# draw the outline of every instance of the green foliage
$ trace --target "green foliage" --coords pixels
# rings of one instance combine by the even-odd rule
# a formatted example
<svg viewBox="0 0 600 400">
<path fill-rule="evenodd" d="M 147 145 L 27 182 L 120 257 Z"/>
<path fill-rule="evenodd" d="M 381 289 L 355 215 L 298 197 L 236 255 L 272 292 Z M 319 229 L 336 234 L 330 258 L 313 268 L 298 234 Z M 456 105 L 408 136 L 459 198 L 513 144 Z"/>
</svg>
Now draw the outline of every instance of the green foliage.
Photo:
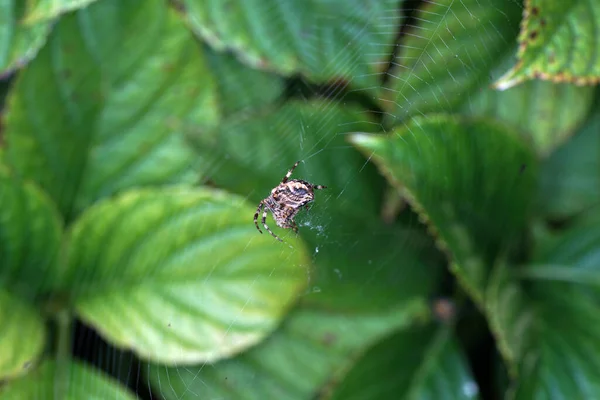
<svg viewBox="0 0 600 400">
<path fill-rule="evenodd" d="M 525 7 L 519 41 L 518 61 L 506 74 L 494 84 L 498 87 L 504 89 L 518 84 L 527 79 L 538 78 L 555 82 L 572 82 L 580 84 L 600 83 L 600 38 L 597 33 L 600 10 L 600 3 L 594 0 L 525 0 Z"/>
<path fill-rule="evenodd" d="M 324 303 L 329 307 L 357 307 L 376 310 L 395 303 L 389 299 L 402 299 L 414 293 L 429 293 L 435 285 L 440 273 L 423 254 L 427 252 L 419 232 L 397 224 L 388 226 L 379 220 L 377 215 L 380 199 L 377 194 L 379 178 L 373 168 L 365 168 L 365 162 L 359 153 L 348 147 L 344 135 L 336 135 L 328 139 L 330 132 L 346 132 L 378 128 L 370 118 L 356 108 L 328 104 L 322 101 L 304 103 L 292 101 L 284 105 L 252 116 L 229 120 L 222 124 L 218 132 L 195 135 L 192 139 L 206 163 L 211 179 L 231 191 L 244 195 L 258 203 L 291 165 L 284 160 L 296 160 L 302 158 L 303 148 L 313 152 L 325 138 L 336 151 L 326 156 L 316 156 L 300 165 L 297 172 L 315 183 L 326 182 L 329 189 L 317 194 L 319 199 L 312 209 L 300 234 L 315 251 L 312 263 L 330 265 L 327 269 L 317 269 L 311 279 L 313 285 L 319 288 L 319 292 L 305 296 L 302 301 Z M 272 140 L 272 136 L 264 127 L 276 127 L 278 140 Z M 348 232 L 353 232 L 354 245 L 347 249 Z M 397 246 L 411 241 L 414 252 Z M 226 156 L 228 162 L 217 169 L 211 168 Z M 283 161 L 270 161 L 268 154 L 277 154 Z M 378 266 L 376 271 L 364 266 L 370 264 Z M 250 177 L 244 172 L 250 169 L 254 172 Z M 299 121 L 291 126 L 284 121 Z M 363 295 L 355 296 L 358 289 Z M 326 115 L 320 111 L 327 107 Z"/>
<path fill-rule="evenodd" d="M 511 293 L 503 293 L 504 300 L 498 301 L 499 311 L 510 317 L 504 321 L 502 328 L 515 338 L 508 346 L 512 346 L 520 368 L 520 378 L 513 389 L 517 399 L 530 399 L 538 393 L 550 393 L 561 398 L 595 398 L 600 390 L 596 376 L 600 367 L 599 348 L 597 338 L 600 333 L 600 321 L 597 310 L 600 293 L 598 282 L 600 271 L 600 214 L 595 212 L 578 221 L 565 232 L 542 239 L 535 250 L 531 265 L 524 266 L 518 272 L 518 276 L 526 282 L 511 282 L 507 278 L 500 285 L 512 284 Z M 528 329 L 523 333 L 523 326 Z"/>
<path fill-rule="evenodd" d="M 308 398 L 327 387 L 328 381 L 341 377 L 348 368 L 355 361 L 353 355 L 359 353 L 393 329 L 405 328 L 416 318 L 421 318 L 428 310 L 422 301 L 407 302 L 400 307 L 386 312 L 364 314 L 352 312 L 335 313 L 303 307 L 290 315 L 281 328 L 262 344 L 239 357 L 221 362 L 209 368 L 203 365 L 187 368 L 184 372 L 176 368 L 167 369 L 154 365 L 148 369 L 148 378 L 155 387 L 169 379 L 172 386 L 162 392 L 167 399 L 209 398 L 233 396 L 240 399 L 293 398 Z M 229 379 L 235 379 L 237 383 L 232 387 Z"/>
<path fill-rule="evenodd" d="M 9 72 L 23 65 L 33 58 L 45 42 L 50 31 L 50 23 L 48 22 L 32 25 L 27 25 L 22 22 L 25 10 L 25 2 L 17 0 L 9 0 L 0 3 L 0 76 Z"/>
<path fill-rule="evenodd" d="M 233 55 L 218 54 L 206 47 L 204 52 L 208 64 L 215 77 L 218 93 L 218 104 L 222 116 L 226 117 L 240 113 L 257 105 L 269 104 L 275 101 L 282 95 L 285 88 L 285 81 L 283 77 L 260 70 L 248 68 L 236 61 Z M 240 91 L 240 85 L 246 89 Z"/>
<path fill-rule="evenodd" d="M 392 183 L 399 186 L 406 198 L 428 224 L 431 231 L 437 236 L 440 246 L 446 249 L 452 262 L 452 268 L 476 301 L 481 304 L 483 300 L 482 289 L 486 283 L 490 264 L 498 257 L 511 250 L 527 223 L 531 209 L 531 203 L 537 171 L 537 164 L 530 150 L 518 140 L 517 135 L 497 124 L 482 120 L 473 120 L 437 115 L 430 115 L 424 118 L 414 118 L 411 123 L 388 136 L 357 134 L 351 137 L 352 142 L 375 162 Z"/>
<path fill-rule="evenodd" d="M 52 19 L 69 11 L 76 10 L 96 1 L 97 0 L 27 0 L 25 3 L 27 4 L 24 21 L 28 24 L 33 24 Z"/>
<path fill-rule="evenodd" d="M 33 295 L 41 288 L 48 285 L 48 281 L 52 279 L 51 275 L 40 278 L 39 273 L 57 268 L 57 256 L 63 233 L 59 215 L 50 199 L 38 188 L 32 184 L 23 182 L 4 171 L 0 171 L 0 246 L 2 257 L 2 269 L 0 273 L 0 284 L 14 291 L 19 291 L 28 296 Z"/>
<path fill-rule="evenodd" d="M 296 160 L 301 159 L 304 153 L 316 151 L 323 140 L 329 140 L 331 146 L 347 146 L 343 136 L 331 134 L 372 129 L 372 120 L 357 107 L 344 107 L 322 101 L 307 102 L 291 101 L 282 106 L 276 105 L 249 115 L 234 115 L 212 130 L 207 129 L 190 133 L 190 140 L 195 146 L 201 157 L 205 174 L 226 188 L 241 194 L 251 193 L 251 200 L 258 203 L 283 176 Z M 297 171 L 313 182 L 328 182 L 329 193 L 337 195 L 344 189 L 343 185 L 356 174 L 354 170 L 364 165 L 364 160 L 349 147 L 326 157 L 315 157 L 299 166 Z M 357 210 L 350 209 L 355 201 L 363 204 L 362 212 L 373 213 L 377 208 L 376 199 L 370 194 L 374 189 L 374 185 L 369 183 L 368 177 L 359 176 L 351 187 L 346 188 L 344 195 L 350 199 L 337 206 L 338 211 L 348 216 Z M 338 171 L 331 168 L 334 163 L 348 166 L 347 171 Z M 272 127 L 279 140 L 272 140 L 273 134 L 264 127 Z M 226 165 L 218 165 L 226 156 L 228 161 Z M 251 176 L 245 172 L 250 169 L 254 170 Z M 327 108 L 326 117 L 321 111 Z M 289 125 L 290 120 L 299 122 Z"/>
<path fill-rule="evenodd" d="M 439 399 L 468 399 L 477 398 L 478 389 L 471 376 L 464 355 L 447 328 L 438 329 L 428 326 L 420 328 L 401 331 L 379 342 L 357 361 L 353 369 L 351 370 L 333 398 L 337 400 L 345 399 L 392 398 L 398 397 L 416 399 L 424 398 Z M 399 358 L 402 362 L 398 363 Z"/>
<path fill-rule="evenodd" d="M 18 297 L 13 295 L 1 288 L 0 293 L 0 323 L 3 328 L 0 332 L 0 348 L 4 351 L 0 352 L 0 379 L 14 378 L 27 372 L 41 352 L 45 341 L 45 328 L 41 318 L 36 309 Z"/>
<path fill-rule="evenodd" d="M 78 362 L 71 362 L 45 361 L 37 368 L 35 372 L 15 381 L 8 385 L 2 394 L 4 398 L 8 398 L 16 400 L 24 400 L 36 398 L 45 398 L 52 395 L 58 395 L 61 399 L 72 400 L 85 398 L 92 400 L 112 399 L 119 400 L 132 400 L 136 398 L 116 381 L 95 369 Z M 58 372 L 65 372 L 64 376 L 60 376 Z"/>
<path fill-rule="evenodd" d="M 425 2 L 418 12 L 417 18 L 423 23 L 411 29 L 411 34 L 407 35 L 389 73 L 390 78 L 381 94 L 381 105 L 390 113 L 388 119 L 394 122 L 416 115 L 432 112 L 451 112 L 469 99 L 469 96 L 485 85 L 491 72 L 501 60 L 509 54 L 518 31 L 518 16 L 521 8 L 515 0 L 464 0 L 459 2 L 453 1 Z"/>
<path fill-rule="evenodd" d="M 39 183 L 54 199 L 67 220 L 71 220 L 88 205 L 98 199 L 133 186 L 180 183 L 192 183 L 196 180 L 194 155 L 184 141 L 182 134 L 169 126 L 182 119 L 210 124 L 217 118 L 216 99 L 216 85 L 200 82 L 195 78 L 209 73 L 201 52 L 189 51 L 195 44 L 192 36 L 163 2 L 149 1 L 141 7 L 137 0 L 117 1 L 100 1 L 92 7 L 62 18 L 54 30 L 48 44 L 18 79 L 8 99 L 9 113 L 6 120 L 7 157 L 14 168 L 23 176 Z"/>
<path fill-rule="evenodd" d="M 238 198 L 224 193 L 197 189 L 163 190 L 130 191 L 116 198 L 102 202 L 87 210 L 71 228 L 67 255 L 59 286 L 72 292 L 74 307 L 83 320 L 94 326 L 113 343 L 133 350 L 145 359 L 173 364 L 215 360 L 235 353 L 257 342 L 272 329 L 305 284 L 309 263 L 299 242 L 293 250 L 274 247 L 270 238 L 266 236 L 255 238 L 254 227 L 247 222 L 254 209 Z"/>
<path fill-rule="evenodd" d="M 345 79 L 360 87 L 372 87 L 377 86 L 381 63 L 386 62 L 392 50 L 396 33 L 393 27 L 398 25 L 400 18 L 397 2 L 392 0 L 334 0 L 330 1 L 296 0 L 281 2 L 277 0 L 237 0 L 226 2 L 221 1 L 181 0 L 189 24 L 196 34 L 218 51 L 233 50 L 239 59 L 251 66 L 277 71 L 286 74 L 300 73 L 317 83 L 332 79 Z M 333 61 L 329 56 L 333 54 L 337 56 Z"/>
<path fill-rule="evenodd" d="M 597 1 L 587 0 L 462 0 L 201 1 L 197 0 L 0 0 L 0 77 L 0 128 L 0 395 L 3 399 L 60 398 L 68 399 L 199 398 L 249 399 L 441 399 L 486 398 L 543 399 L 600 398 L 600 318 L 600 94 L 591 84 L 600 81 Z M 266 223 L 285 243 L 255 229 L 252 219 L 258 205 L 299 159 L 293 178 L 327 186 L 296 217 L 300 233 L 278 227 L 270 213 Z M 92 329 L 101 339 L 81 340 Z"/>
<path fill-rule="evenodd" d="M 564 219 L 593 207 L 600 205 L 600 106 L 596 104 L 591 115 L 583 127 L 578 131 L 573 139 L 558 149 L 548 159 L 544 160 L 540 182 L 539 202 L 545 213 L 555 219 Z"/>
<path fill-rule="evenodd" d="M 467 114 L 493 117 L 509 125 L 525 138 L 542 157 L 546 157 L 561 144 L 574 134 L 585 121 L 593 104 L 595 91 L 593 87 L 583 86 L 578 86 L 571 84 L 554 84 L 550 82 L 539 80 L 532 80 L 503 91 L 487 88 L 482 90 L 465 104 L 463 110 Z"/>
</svg>

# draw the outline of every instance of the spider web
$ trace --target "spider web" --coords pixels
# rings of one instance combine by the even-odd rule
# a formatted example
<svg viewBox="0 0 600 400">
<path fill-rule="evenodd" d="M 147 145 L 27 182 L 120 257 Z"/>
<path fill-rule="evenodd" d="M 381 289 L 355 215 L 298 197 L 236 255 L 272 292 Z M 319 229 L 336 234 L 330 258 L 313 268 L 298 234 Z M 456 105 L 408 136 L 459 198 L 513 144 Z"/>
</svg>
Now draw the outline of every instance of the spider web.
<svg viewBox="0 0 600 400">
<path fill-rule="evenodd" d="M 372 43 L 369 48 L 353 50 L 360 52 L 382 52 L 381 58 L 390 62 L 389 68 L 383 70 L 378 77 L 385 88 L 357 88 L 353 83 L 367 77 L 359 74 L 337 85 L 319 87 L 299 77 L 288 91 L 298 100 L 307 104 L 314 98 L 325 99 L 313 114 L 300 119 L 293 113 L 282 113 L 273 129 L 282 140 L 275 151 L 265 155 L 267 164 L 282 177 L 296 160 L 290 159 L 284 143 L 294 142 L 300 151 L 301 161 L 292 178 L 304 179 L 317 184 L 329 184 L 312 179 L 319 174 L 316 166 L 326 164 L 328 159 L 335 160 L 340 153 L 356 151 L 350 144 L 340 145 L 337 139 L 355 130 L 353 124 L 328 130 L 314 129 L 314 125 L 326 127 L 333 114 L 330 110 L 341 104 L 358 104 L 377 117 L 373 131 L 383 132 L 392 125 L 385 123 L 386 118 L 403 127 L 411 115 L 426 115 L 431 111 L 451 111 L 455 109 L 451 99 L 456 93 L 448 92 L 449 81 L 459 85 L 461 77 L 455 75 L 472 74 L 480 67 L 471 58 L 483 59 L 493 63 L 497 58 L 496 49 L 488 48 L 485 38 L 473 37 L 469 52 L 456 53 L 456 61 L 462 65 L 462 74 L 448 68 L 439 80 L 432 70 L 444 69 L 443 60 L 437 55 L 444 50 L 438 47 L 443 44 L 449 49 L 455 47 L 456 36 L 446 24 L 443 14 L 455 13 L 458 4 L 467 11 L 465 18 L 478 18 L 478 8 L 488 6 L 488 2 L 446 1 L 407 1 L 398 3 L 398 8 L 389 10 L 391 15 L 399 11 L 405 18 L 401 27 L 390 24 L 389 28 L 397 37 L 397 45 L 391 57 L 386 53 L 384 43 Z M 332 234 L 336 227 L 331 225 L 330 214 L 335 212 L 341 203 L 354 201 L 346 195 L 349 188 L 372 178 L 373 171 L 369 169 L 369 158 L 365 158 L 361 165 L 354 166 L 345 179 L 329 191 L 317 192 L 311 213 L 302 212 L 296 217 L 301 232 L 309 231 L 312 260 L 317 267 L 317 274 L 325 275 L 341 281 L 348 278 L 341 269 L 330 267 L 322 254 L 325 247 L 331 253 L 344 252 L 358 240 L 353 232 Z M 202 387 L 210 393 L 211 386 L 222 385 L 214 380 L 224 379 L 219 373 L 221 363 L 171 368 L 154 389 L 168 399 L 200 398 L 218 399 L 193 390 Z M 368 271 L 363 286 L 391 264 L 402 259 L 403 250 L 412 245 L 404 239 L 384 257 L 374 257 L 363 267 Z M 352 51 L 331 54 L 331 63 L 344 63 L 349 70 L 361 70 Z M 310 280 L 307 290 L 301 297 L 327 295 L 327 288 L 318 285 L 318 278 L 313 276 Z M 390 235 L 390 231 L 380 225 L 369 223 L 371 236 L 383 238 Z M 192 377 L 188 382 L 201 382 L 184 390 L 171 384 L 183 376 Z M 476 396 L 479 387 L 473 382 L 468 382 L 463 388 L 463 393 L 468 397 Z M 379 188 L 375 204 L 383 206 L 385 184 L 382 178 L 377 184 Z M 488 35 L 502 35 L 500 28 L 489 22 L 484 31 Z M 352 328 L 351 317 L 339 320 L 340 332 Z M 422 48 L 404 44 L 408 38 L 423 39 Z M 261 386 L 259 375 L 249 378 L 246 387 Z M 211 169 L 217 172 L 227 160 L 213 162 Z M 375 104 L 393 103 L 397 106 L 384 111 Z M 421 227 L 416 218 L 409 216 L 408 226 Z M 421 82 L 421 88 L 411 86 L 424 76 L 430 79 Z M 467 29 L 467 20 L 454 29 Z M 489 83 L 492 77 L 485 73 L 482 80 Z M 322 22 L 336 17 L 331 15 L 323 15 Z M 470 94 L 462 92 L 463 100 L 469 101 Z M 290 231 L 282 235 L 284 242 L 291 235 Z M 270 214 L 267 221 L 271 227 L 274 223 Z M 309 135 L 316 135 L 319 140 L 310 140 Z M 357 96 L 364 96 L 360 103 L 356 103 Z M 374 103 L 364 102 L 368 98 L 375 99 Z M 432 72 L 429 78 L 423 70 Z M 245 196 L 252 197 L 255 193 L 249 192 Z M 247 159 L 254 160 L 254 156 L 249 154 Z M 507 43 L 515 39 L 507 36 Z M 280 182 L 272 181 L 273 188 Z M 371 216 L 378 218 L 376 210 Z M 423 87 L 429 96 L 422 94 Z M 361 292 L 361 284 L 355 290 Z"/>
<path fill-rule="evenodd" d="M 369 235 L 384 240 L 400 239 L 395 248 L 390 247 L 386 256 L 373 256 L 364 267 L 364 280 L 353 288 L 359 298 L 371 280 L 381 279 L 381 273 L 402 258 L 403 251 L 412 245 L 405 235 L 396 236 L 383 223 L 367 221 L 368 234 L 356 237 L 356 231 L 341 232 L 338 227 L 332 225 L 332 215 L 342 206 L 351 207 L 356 199 L 349 196 L 355 186 L 369 182 L 377 189 L 372 193 L 374 209 L 368 210 L 374 220 L 380 218 L 379 208 L 384 206 L 386 183 L 365 157 L 344 174 L 344 178 L 334 186 L 317 180 L 320 165 L 339 168 L 334 162 L 341 154 L 358 153 L 350 143 L 341 144 L 339 139 L 356 130 L 357 124 L 352 123 L 339 125 L 334 129 L 313 128 L 328 126 L 334 115 L 333 109 L 347 104 L 360 107 L 373 118 L 372 132 L 385 132 L 393 125 L 406 127 L 407 118 L 413 115 L 425 116 L 432 111 L 453 111 L 451 83 L 460 84 L 456 69 L 447 69 L 446 74 L 438 79 L 433 70 L 444 69 L 441 45 L 454 49 L 456 37 L 445 24 L 444 15 L 454 13 L 458 4 L 467 11 L 464 18 L 478 18 L 478 7 L 485 7 L 489 1 L 434 1 L 399 1 L 395 8 L 389 10 L 390 15 L 399 12 L 404 18 L 401 26 L 389 24 L 389 29 L 397 38 L 393 54 L 389 54 L 384 43 L 371 43 L 368 48 L 358 48 L 330 55 L 331 64 L 344 64 L 344 70 L 363 71 L 357 60 L 360 51 L 381 54 L 378 77 L 382 87 L 358 87 L 354 83 L 371 77 L 359 73 L 334 85 L 316 85 L 301 77 L 294 78 L 287 91 L 296 102 L 310 104 L 315 99 L 320 99 L 320 105 L 302 118 L 290 111 L 282 111 L 271 130 L 281 138 L 274 150 L 263 156 L 263 163 L 282 177 L 296 160 L 290 158 L 285 143 L 293 143 L 299 150 L 301 163 L 291 177 L 329 186 L 330 190 L 318 191 L 310 212 L 301 211 L 297 218 L 301 235 L 306 234 L 317 276 L 310 276 L 306 291 L 300 295 L 299 301 L 306 297 L 328 296 L 327 287 L 319 284 L 319 279 L 343 281 L 355 278 L 339 268 L 331 267 L 326 257 L 345 252 Z M 209 395 L 211 387 L 223 385 L 220 373 L 222 362 L 197 366 L 184 365 L 152 369 L 129 352 L 112 349 L 90 329 L 80 325 L 74 333 L 74 350 L 77 355 L 94 348 L 96 366 L 119 378 L 133 387 L 140 398 L 188 399 L 193 398 L 216 400 L 220 398 Z M 483 59 L 492 62 L 497 59 L 496 49 L 488 47 L 485 38 L 473 37 L 468 51 L 456 53 L 456 61 L 462 66 L 465 76 L 480 68 L 472 59 Z M 212 159 L 207 169 L 208 177 L 226 167 L 227 159 Z M 421 229 L 421 223 L 408 211 L 403 211 L 404 221 L 408 228 Z M 340 332 L 353 329 L 352 316 L 337 318 Z M 263 384 L 258 375 L 246 377 L 245 387 L 259 387 Z M 473 381 L 462 388 L 467 397 L 475 396 L 479 388 Z M 502 35 L 500 27 L 489 24 L 484 31 L 488 35 Z M 405 44 L 410 37 L 424 40 L 420 48 Z M 249 199 L 268 194 L 252 190 L 241 194 Z M 173 383 L 183 378 L 191 384 L 185 388 Z M 336 19 L 336 15 L 321 15 L 320 22 Z M 283 240 L 288 242 L 292 232 L 279 232 Z M 254 91 L 256 87 L 240 86 L 239 91 Z M 168 372 L 157 378 L 156 371 L 162 368 Z M 381 109 L 378 104 L 394 103 L 387 109 Z M 462 92 L 463 100 L 468 102 L 471 94 Z M 273 228 L 274 222 L 270 214 L 266 222 Z M 255 156 L 249 152 L 245 161 L 255 160 Z M 491 78 L 485 71 L 483 81 L 491 82 Z M 423 70 L 432 71 L 430 77 L 424 78 Z M 421 81 L 421 88 L 413 87 L 414 82 Z M 273 246 L 282 245 L 273 238 Z M 356 39 L 364 32 L 356 31 Z M 278 184 L 278 180 L 272 182 L 272 188 Z M 207 392 L 200 392 L 196 388 L 204 388 Z M 242 398 L 254 398 L 250 393 Z M 232 393 L 232 400 L 240 395 Z M 353 204 L 357 209 L 363 205 Z M 465 19 L 463 29 L 468 25 Z"/>
</svg>

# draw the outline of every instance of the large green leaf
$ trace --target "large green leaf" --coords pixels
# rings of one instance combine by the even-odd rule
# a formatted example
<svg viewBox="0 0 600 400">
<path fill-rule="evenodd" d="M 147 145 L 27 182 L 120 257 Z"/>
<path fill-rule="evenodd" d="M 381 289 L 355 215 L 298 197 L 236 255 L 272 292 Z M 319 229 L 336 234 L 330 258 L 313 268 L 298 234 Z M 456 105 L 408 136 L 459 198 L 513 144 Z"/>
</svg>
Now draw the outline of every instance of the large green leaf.
<svg viewBox="0 0 600 400">
<path fill-rule="evenodd" d="M 594 99 L 595 87 L 582 87 L 571 84 L 560 84 L 539 80 L 533 80 L 503 91 L 489 87 L 483 88 L 479 93 L 468 100 L 461 110 L 470 115 L 493 117 L 514 127 L 536 150 L 542 156 L 547 156 L 558 146 L 567 140 L 583 123 L 588 115 Z M 507 69 L 502 67 L 502 72 Z"/>
<path fill-rule="evenodd" d="M 587 215 L 574 226 L 559 236 L 543 239 L 533 257 L 533 265 L 524 266 L 512 273 L 528 279 L 525 285 L 506 274 L 497 276 L 501 279 L 492 281 L 502 290 L 491 292 L 489 298 L 496 316 L 501 323 L 496 326 L 507 339 L 503 344 L 518 364 L 514 392 L 517 399 L 547 398 L 580 398 L 584 399 L 600 397 L 600 385 L 598 379 L 600 368 L 600 321 L 598 310 L 600 299 L 600 287 L 596 284 L 600 279 L 600 213 L 595 215 Z M 579 279 L 583 275 L 589 276 L 586 280 Z"/>
<path fill-rule="evenodd" d="M 56 262 L 62 238 L 62 227 L 59 215 L 55 207 L 45 194 L 32 184 L 22 182 L 12 177 L 0 167 L 0 286 L 23 294 L 28 297 L 36 295 L 47 286 L 49 279 L 56 269 Z"/>
<path fill-rule="evenodd" d="M 310 265 L 301 242 L 288 237 L 293 249 L 267 235 L 258 235 L 252 222 L 254 207 L 243 202 L 242 198 L 216 191 L 175 188 L 174 189 L 130 191 L 114 199 L 104 201 L 86 211 L 71 228 L 66 267 L 60 274 L 60 288 L 71 292 L 76 310 L 83 320 L 92 325 L 109 341 L 119 347 L 130 348 L 143 359 L 169 364 L 211 361 L 234 354 L 258 342 L 274 328 L 305 285 Z"/>
<path fill-rule="evenodd" d="M 0 381 L 27 373 L 42 351 L 45 341 L 45 327 L 40 316 L 32 306 L 4 289 L 0 288 L 0 350 Z"/>
<path fill-rule="evenodd" d="M 14 168 L 23 175 L 38 182 L 55 199 L 66 218 L 70 219 L 93 201 L 130 187 L 196 181 L 195 158 L 180 132 L 172 130 L 173 121 L 189 120 L 202 125 L 212 124 L 218 116 L 213 78 L 193 37 L 185 28 L 171 9 L 163 1 L 104 0 L 61 19 L 43 50 L 19 77 L 8 99 L 8 112 L 6 119 L 7 156 Z"/>
<path fill-rule="evenodd" d="M 541 211 L 553 218 L 563 218 L 572 216 L 593 206 L 600 204 L 600 103 L 597 103 L 593 114 L 588 122 L 577 133 L 571 140 L 559 148 L 546 160 L 542 163 L 539 196 L 539 202 Z"/>
<path fill-rule="evenodd" d="M 402 39 L 397 57 L 394 61 L 385 89 L 381 94 L 380 102 L 394 120 L 401 120 L 413 115 L 419 115 L 435 111 L 452 111 L 458 106 L 464 104 L 475 91 L 489 81 L 489 74 L 513 47 L 512 43 L 518 32 L 518 24 L 521 7 L 519 2 L 510 0 L 466 0 L 460 1 L 442 0 L 433 2 L 424 2 L 417 15 L 418 25 L 412 28 Z"/>
<path fill-rule="evenodd" d="M 359 358 L 339 386 L 333 390 L 332 399 L 346 400 L 377 399 L 385 400 L 395 398 L 418 399 L 471 399 L 478 398 L 479 389 L 472 376 L 466 358 L 449 328 L 434 329 L 431 325 L 400 331 L 380 341 Z"/>
<path fill-rule="evenodd" d="M 26 7 L 25 22 L 29 24 L 52 19 L 64 13 L 84 7 L 92 3 L 97 0 L 25 0 Z"/>
<path fill-rule="evenodd" d="M 46 22 L 30 25 L 25 25 L 21 20 L 25 10 L 25 2 L 21 0 L 6 0 L 0 3 L 0 77 L 4 74 L 8 73 L 26 63 L 35 56 L 45 42 L 50 31 L 50 23 Z"/>
<path fill-rule="evenodd" d="M 295 0 L 283 2 L 276 0 L 239 0 L 227 2 L 220 1 L 182 0 L 188 20 L 193 30 L 217 50 L 233 50 L 240 59 L 252 66 L 274 70 L 287 75 L 301 73 L 317 82 L 340 78 L 362 87 L 370 87 L 379 84 L 383 65 L 390 58 L 400 19 L 400 10 L 395 0 L 335 0 L 326 2 L 313 0 Z"/>
<path fill-rule="evenodd" d="M 204 48 L 208 64 L 215 77 L 219 94 L 219 106 L 224 117 L 238 113 L 253 111 L 257 108 L 267 107 L 281 96 L 285 88 L 284 78 L 278 75 L 257 69 L 252 69 L 238 61 L 233 55 L 225 53 L 219 53 L 206 46 Z"/>
<path fill-rule="evenodd" d="M 180 368 L 166 368 L 154 365 L 148 370 L 148 377 L 154 388 L 167 399 L 218 398 L 253 399 L 312 399 L 331 379 L 342 376 L 359 353 L 392 330 L 408 326 L 417 318 L 427 317 L 427 308 L 423 301 L 416 299 L 395 309 L 383 312 L 366 314 L 356 313 L 336 313 L 323 310 L 304 308 L 294 311 L 280 329 L 259 346 L 233 359 L 222 361 L 214 365 Z"/>
<path fill-rule="evenodd" d="M 495 85 L 499 88 L 505 89 L 531 78 L 539 78 L 556 82 L 573 82 L 579 84 L 592 84 L 600 82 L 600 37 L 597 32 L 600 12 L 600 3 L 595 0 L 526 0 L 519 41 L 518 61 Z"/>
<path fill-rule="evenodd" d="M 26 376 L 9 384 L 5 387 L 0 389 L 0 395 L 4 398 L 14 400 L 23 400 L 57 398 L 63 400 L 78 400 L 82 399 L 97 400 L 111 399 L 118 400 L 134 400 L 136 397 L 116 381 L 103 373 L 79 362 L 65 362 L 45 361 L 41 366 Z M 60 377 L 62 372 L 66 373 L 65 377 Z"/>
<path fill-rule="evenodd" d="M 498 256 L 510 253 L 519 242 L 523 230 L 528 222 L 537 174 L 537 164 L 531 151 L 523 145 L 516 135 L 501 125 L 482 119 L 474 120 L 442 115 L 414 118 L 405 128 L 399 129 L 389 135 L 356 134 L 350 137 L 352 141 L 368 158 L 373 160 L 393 184 L 399 187 L 412 205 L 428 223 L 430 228 L 438 238 L 438 243 L 448 251 L 454 271 L 476 301 L 482 306 L 483 293 L 490 267 Z"/>
</svg>

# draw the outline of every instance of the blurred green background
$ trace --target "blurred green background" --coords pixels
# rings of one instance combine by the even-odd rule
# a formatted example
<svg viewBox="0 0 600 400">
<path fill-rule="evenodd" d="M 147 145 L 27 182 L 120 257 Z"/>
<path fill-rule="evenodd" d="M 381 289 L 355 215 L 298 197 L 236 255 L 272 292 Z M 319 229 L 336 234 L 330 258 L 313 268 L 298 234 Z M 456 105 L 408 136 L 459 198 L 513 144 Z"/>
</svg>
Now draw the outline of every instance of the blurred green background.
<svg viewBox="0 0 600 400">
<path fill-rule="evenodd" d="M 0 398 L 5 399 L 566 399 L 600 399 L 600 70 L 600 2 L 583 0 L 0 0 Z M 252 221 L 256 208 L 298 159 L 300 163 L 292 177 L 328 187 L 316 193 L 310 210 L 298 213 L 299 235 L 276 226 L 271 214 L 266 221 L 284 243 L 257 231 Z"/>
</svg>

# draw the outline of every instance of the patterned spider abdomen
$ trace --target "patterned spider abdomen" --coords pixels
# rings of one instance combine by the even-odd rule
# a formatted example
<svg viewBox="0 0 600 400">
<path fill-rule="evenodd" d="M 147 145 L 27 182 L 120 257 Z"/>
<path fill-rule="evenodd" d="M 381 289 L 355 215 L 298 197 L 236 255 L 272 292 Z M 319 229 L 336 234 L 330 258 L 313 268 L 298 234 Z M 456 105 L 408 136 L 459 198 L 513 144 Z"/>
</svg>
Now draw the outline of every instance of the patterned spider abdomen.
<svg viewBox="0 0 600 400">
<path fill-rule="evenodd" d="M 293 220 L 302 207 L 314 200 L 314 193 L 310 184 L 300 180 L 292 180 L 280 185 L 272 190 L 271 195 L 266 200 L 266 204 L 273 214 L 276 223 L 279 227 L 286 228 L 294 228 Z"/>
<path fill-rule="evenodd" d="M 314 193 L 310 184 L 307 182 L 299 180 L 291 180 L 273 189 L 273 197 L 281 203 L 285 203 L 285 205 L 294 208 L 299 208 L 314 200 Z"/>
</svg>

